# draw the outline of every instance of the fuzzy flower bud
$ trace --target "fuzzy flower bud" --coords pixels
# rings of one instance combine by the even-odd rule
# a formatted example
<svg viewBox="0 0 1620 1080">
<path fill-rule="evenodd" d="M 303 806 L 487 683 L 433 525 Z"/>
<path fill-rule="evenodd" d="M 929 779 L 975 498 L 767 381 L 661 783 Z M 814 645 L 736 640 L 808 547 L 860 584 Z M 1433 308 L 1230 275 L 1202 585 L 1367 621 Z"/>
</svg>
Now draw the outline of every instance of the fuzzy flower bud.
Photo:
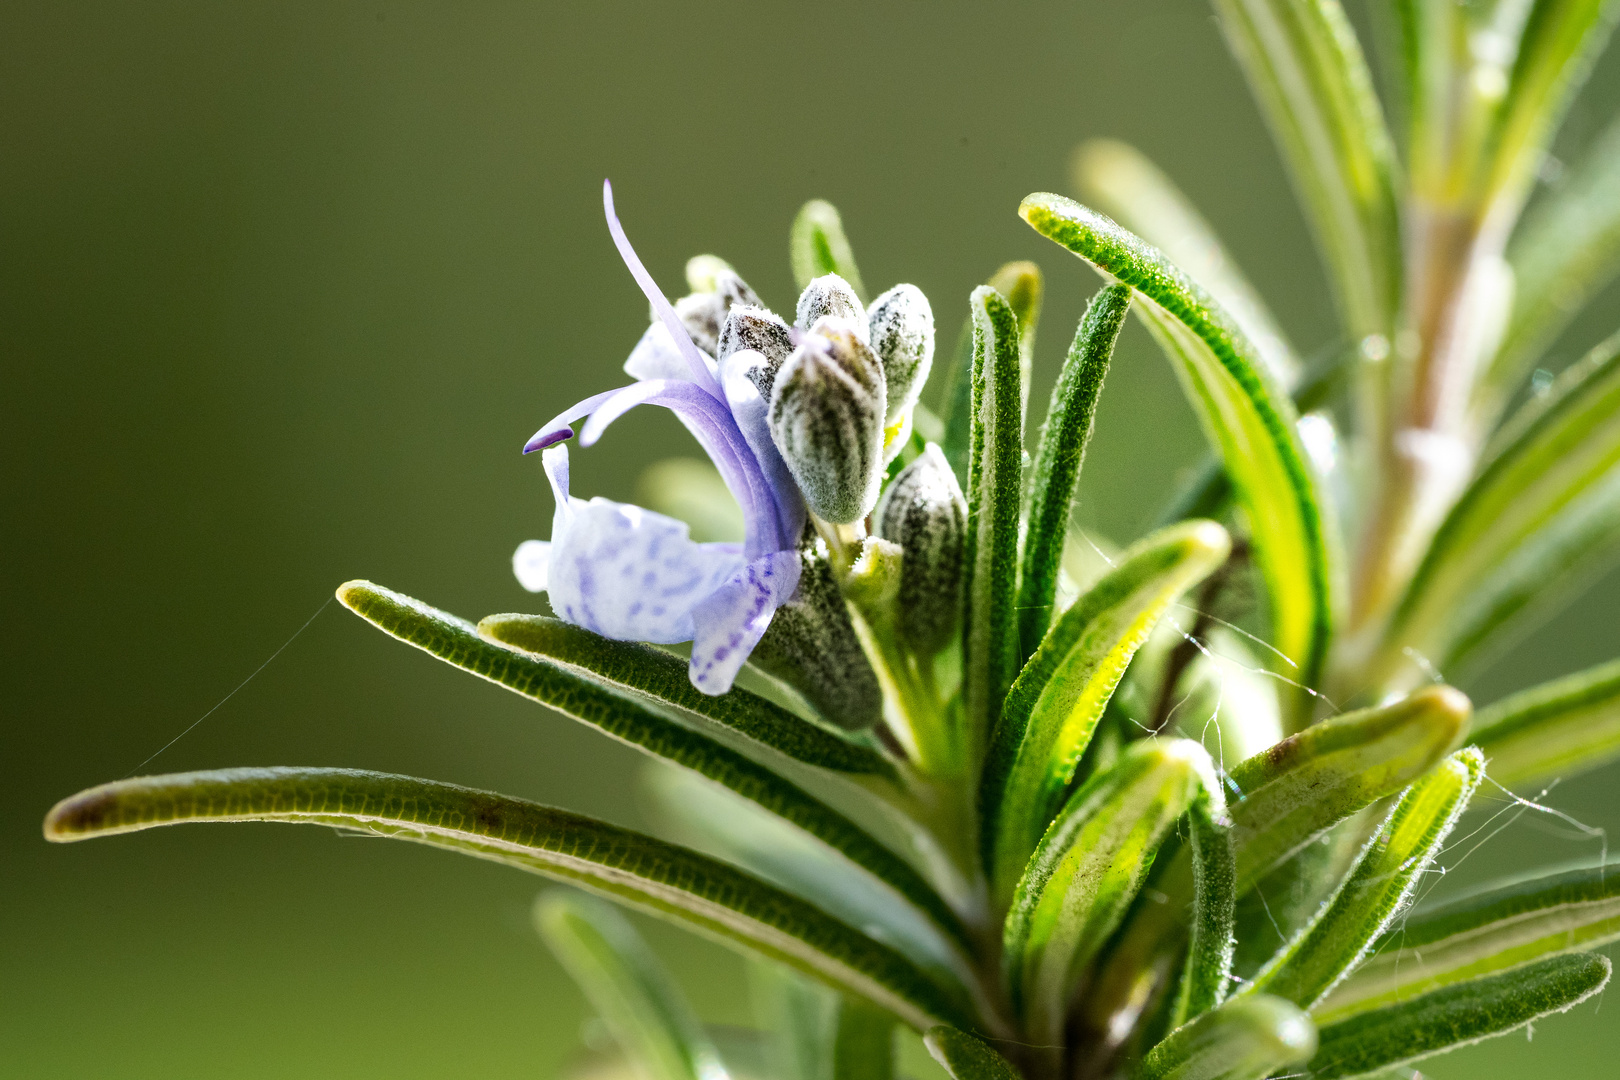
<svg viewBox="0 0 1620 1080">
<path fill-rule="evenodd" d="M 915 286 L 901 283 L 873 301 L 868 313 L 868 320 L 871 346 L 880 359 L 885 375 L 887 399 L 887 420 L 891 425 L 915 404 L 930 371 L 935 345 L 934 321 L 930 305 L 925 295 Z"/>
<path fill-rule="evenodd" d="M 673 305 L 676 313 L 698 347 L 711 355 L 716 354 L 723 325 L 732 306 L 763 308 L 761 300 L 730 266 L 716 256 L 702 255 L 687 261 L 686 277 L 692 293 L 677 300 Z"/>
<path fill-rule="evenodd" d="M 748 372 L 762 399 L 770 402 L 777 374 L 794 350 L 791 328 L 776 315 L 760 307 L 739 305 L 730 310 L 720 331 L 716 360 L 722 361 L 737 352 L 752 349 L 765 358 Z"/>
<path fill-rule="evenodd" d="M 906 467 L 886 491 L 875 517 L 877 535 L 903 548 L 899 589 L 896 605 L 897 627 L 906 644 L 919 654 L 932 656 L 953 638 L 960 620 L 964 571 L 963 558 L 967 511 L 965 500 L 947 460 L 938 445 L 929 442 L 921 455 Z"/>
<path fill-rule="evenodd" d="M 856 328 L 859 335 L 864 341 L 868 334 L 865 310 L 852 286 L 836 274 L 828 274 L 811 281 L 801 294 L 796 308 L 796 325 L 803 330 L 812 329 L 821 317 L 831 316 L 846 320 Z"/>
<path fill-rule="evenodd" d="M 866 516 L 877 502 L 883 474 L 885 389 L 881 363 L 865 342 L 855 323 L 824 315 L 777 373 L 768 421 L 771 436 L 814 514 L 831 523 L 852 523 Z"/>
</svg>

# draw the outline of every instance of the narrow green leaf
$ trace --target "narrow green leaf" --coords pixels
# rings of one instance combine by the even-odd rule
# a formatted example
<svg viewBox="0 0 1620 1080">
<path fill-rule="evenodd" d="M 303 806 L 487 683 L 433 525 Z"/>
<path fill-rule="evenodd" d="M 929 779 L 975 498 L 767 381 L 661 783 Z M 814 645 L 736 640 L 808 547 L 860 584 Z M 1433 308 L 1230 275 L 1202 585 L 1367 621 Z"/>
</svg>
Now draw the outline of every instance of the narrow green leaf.
<svg viewBox="0 0 1620 1080">
<path fill-rule="evenodd" d="M 953 1080 L 1022 1080 L 1020 1075 L 1007 1060 L 982 1039 L 958 1029 L 941 1025 L 931 1029 L 924 1035 L 924 1043 L 931 1055 Z"/>
<path fill-rule="evenodd" d="M 1057 620 L 1008 693 L 984 766 L 980 790 L 981 836 L 994 895 L 1001 904 L 1007 903 L 1029 857 L 1061 802 L 1098 721 L 1133 656 L 1170 605 L 1222 563 L 1231 548 L 1226 532 L 1213 522 L 1193 521 L 1170 527 L 1141 540 L 1122 557 L 1120 565 L 1081 597 Z"/>
<path fill-rule="evenodd" d="M 1307 853 L 1307 845 L 1359 810 L 1397 792 L 1433 768 L 1461 739 L 1469 717 L 1468 699 L 1450 687 L 1431 687 L 1389 706 L 1349 714 L 1321 722 L 1234 767 L 1227 778 L 1240 797 L 1229 804 L 1236 869 L 1235 895 L 1241 899 L 1273 869 Z M 1185 850 L 1155 880 L 1163 902 L 1140 905 L 1106 959 L 1087 1001 L 1088 1023 L 1101 1032 L 1113 1026 L 1116 1014 L 1139 1008 L 1139 1001 L 1151 996 L 1153 984 L 1175 964 L 1187 942 L 1189 905 L 1194 901 L 1194 869 Z"/>
<path fill-rule="evenodd" d="M 1322 835 L 1325 830 L 1381 798 L 1395 793 L 1427 772 L 1461 741 L 1472 709 L 1467 698 L 1453 687 L 1438 685 L 1425 688 L 1398 702 L 1322 721 L 1232 768 L 1230 779 L 1243 795 L 1232 807 L 1239 896 L 1248 892 L 1264 875 Z"/>
<path fill-rule="evenodd" d="M 703 733 L 683 725 L 549 657 L 510 649 L 482 639 L 470 623 L 369 583 L 352 581 L 339 589 L 339 597 L 348 607 L 391 635 L 455 665 L 573 717 L 651 755 L 670 760 L 732 790 L 808 833 L 888 884 L 935 919 L 948 932 L 966 940 L 966 932 L 957 916 L 915 869 L 842 814 L 768 768 Z M 619 665 L 612 668 L 621 678 L 635 678 Z M 630 650 L 610 652 L 619 659 L 636 655 Z M 553 641 L 569 641 L 569 635 L 559 633 Z"/>
<path fill-rule="evenodd" d="M 802 977 L 798 972 L 768 961 L 756 960 L 748 965 L 748 994 L 757 1025 L 764 1034 L 765 1057 L 773 1080 L 828 1080 L 827 1069 L 833 1046 L 835 1012 L 838 998 L 823 986 Z"/>
<path fill-rule="evenodd" d="M 1561 375 L 1548 395 L 1514 419 L 1499 440 L 1501 446 L 1447 515 L 1400 603 L 1387 636 L 1386 667 L 1404 663 L 1400 650 L 1411 647 L 1444 671 L 1493 638 L 1555 579 L 1581 566 L 1585 558 L 1607 548 L 1605 528 L 1620 509 L 1614 505 L 1620 480 L 1620 337 L 1617 333 Z"/>
<path fill-rule="evenodd" d="M 894 1080 L 894 1044 L 895 1022 L 893 1016 L 860 999 L 845 997 L 840 1000 L 835 1017 L 835 1031 L 832 1060 L 832 1080 Z"/>
<path fill-rule="evenodd" d="M 560 892 L 543 895 L 534 908 L 535 925 L 628 1055 L 653 1080 L 724 1080 L 728 1075 L 718 1053 L 695 1014 L 639 935 L 612 906 L 583 897 Z"/>
<path fill-rule="evenodd" d="M 1315 477 L 1298 437 L 1293 405 L 1275 384 L 1251 343 L 1204 291 L 1154 249 L 1104 217 L 1061 196 L 1038 193 L 1025 199 L 1019 213 L 1039 232 L 1087 260 L 1101 272 L 1135 288 L 1145 299 L 1135 308 L 1164 347 L 1213 445 L 1220 453 L 1239 505 L 1246 511 L 1256 564 L 1265 582 L 1271 610 L 1271 642 L 1291 663 L 1289 677 L 1310 687 L 1319 677 L 1332 627 L 1337 586 L 1330 550 L 1330 533 Z M 1308 699 L 1296 698 L 1294 711 L 1301 727 L 1309 711 Z"/>
<path fill-rule="evenodd" d="M 1093 297 L 1080 324 L 1053 393 L 1039 441 L 1032 478 L 1018 601 L 1020 657 L 1026 660 L 1044 636 L 1052 616 L 1059 571 L 1075 495 L 1096 407 L 1114 347 L 1129 307 L 1131 292 L 1126 286 L 1107 286 Z"/>
<path fill-rule="evenodd" d="M 942 447 L 960 485 L 966 489 L 972 434 L 972 406 L 974 323 L 971 314 L 963 326 L 945 379 Z M 1042 272 L 1034 262 L 1018 261 L 1002 265 L 987 283 L 1005 298 L 1018 318 L 1022 399 L 1027 397 L 1034 342 L 1044 291 Z"/>
<path fill-rule="evenodd" d="M 740 687 L 718 697 L 700 693 L 689 681 L 686 661 L 670 653 L 635 642 L 614 641 L 554 618 L 523 614 L 500 614 L 484 617 L 475 630 L 482 639 L 543 658 L 598 684 L 639 695 L 708 719 L 750 740 L 801 762 L 843 773 L 896 778 L 894 766 L 881 754 L 813 724 L 771 701 Z M 373 586 L 371 591 L 379 596 L 387 591 Z M 376 602 L 367 594 L 367 604 Z"/>
<path fill-rule="evenodd" d="M 971 296 L 974 330 L 972 433 L 966 494 L 968 511 L 964 561 L 967 571 L 964 612 L 964 667 L 962 683 L 969 747 L 978 748 L 998 717 L 1001 703 L 1018 669 L 1016 602 L 1022 451 L 1019 333 L 1016 313 L 995 289 L 981 285 Z"/>
<path fill-rule="evenodd" d="M 1614 121 L 1559 186 L 1531 208 L 1509 245 L 1508 259 L 1514 273 L 1513 310 L 1502 346 L 1477 392 L 1476 408 L 1489 423 L 1522 381 L 1533 364 L 1592 296 L 1620 271 L 1620 121 Z"/>
<path fill-rule="evenodd" d="M 506 864 L 579 885 L 730 944 L 740 945 L 797 969 L 843 991 L 872 1000 L 920 1030 L 942 1020 L 962 1024 L 969 1014 L 958 991 L 945 989 L 901 955 L 798 898 L 696 852 L 573 813 L 487 792 L 404 776 L 341 769 L 273 768 L 224 770 L 131 779 L 93 788 L 56 804 L 45 819 L 47 840 L 69 842 L 189 821 L 271 821 L 317 824 L 419 842 Z"/>
<path fill-rule="evenodd" d="M 805 203 L 794 219 L 790 232 L 790 258 L 796 286 L 801 292 L 813 279 L 835 273 L 849 284 L 863 304 L 867 302 L 867 295 L 838 211 L 831 203 L 817 199 Z"/>
<path fill-rule="evenodd" d="M 1479 746 L 1489 762 L 1491 778 L 1507 787 L 1522 786 L 1553 777 L 1565 777 L 1602 765 L 1620 753 L 1620 661 L 1613 661 L 1513 694 L 1480 711 L 1470 732 L 1470 741 Z"/>
<path fill-rule="evenodd" d="M 1071 797 L 1043 837 L 1018 885 L 1004 928 L 1003 957 L 1007 985 L 1037 1053 L 1052 1059 L 1063 1042 L 1064 1025 L 1076 985 L 1135 897 L 1166 833 L 1202 791 L 1219 800 L 1213 764 L 1201 747 L 1187 739 L 1149 739 L 1131 745 L 1113 767 L 1092 778 Z"/>
<path fill-rule="evenodd" d="M 1236 884 L 1236 864 L 1233 839 L 1221 792 L 1204 790 L 1197 794 L 1189 811 L 1189 836 L 1194 888 L 1188 955 L 1172 1012 L 1171 1027 L 1178 1027 L 1218 1006 L 1224 999 L 1230 984 L 1234 947 Z"/>
<path fill-rule="evenodd" d="M 1455 984 L 1471 981 L 1554 955 L 1594 948 L 1620 938 L 1620 869 L 1600 865 L 1487 889 L 1416 913 L 1385 935 L 1372 956 L 1313 1010 L 1320 1023 L 1331 1023 L 1368 1010 L 1398 1004 Z"/>
<path fill-rule="evenodd" d="M 1516 1030 L 1541 1017 L 1568 1010 L 1604 988 L 1612 968 L 1606 956 L 1579 954 L 1552 958 L 1510 972 L 1440 990 L 1410 1002 L 1369 1012 L 1320 1028 L 1318 1050 L 1307 1066 L 1312 1080 L 1326 1080 L 1366 1076 Z"/>
<path fill-rule="evenodd" d="M 1292 1003 L 1262 994 L 1236 1000 L 1176 1030 L 1149 1052 L 1132 1075 L 1134 1080 L 1258 1080 L 1309 1060 L 1317 1049 L 1317 1032 L 1309 1017 Z"/>
<path fill-rule="evenodd" d="M 1135 147 L 1112 139 L 1095 139 L 1080 145 L 1074 159 L 1074 176 L 1081 195 L 1090 199 L 1124 227 L 1155 246 L 1215 298 L 1249 338 L 1281 387 L 1292 387 L 1300 377 L 1301 363 L 1273 315 L 1209 226 L 1187 198 L 1163 172 Z"/>
<path fill-rule="evenodd" d="M 1283 154 L 1326 262 L 1344 322 L 1354 336 L 1391 332 L 1399 296 L 1401 257 L 1395 155 L 1369 71 L 1351 25 L 1337 0 L 1214 0 L 1222 29 L 1247 78 Z"/>
<path fill-rule="evenodd" d="M 1469 747 L 1448 758 L 1430 774 L 1410 785 L 1377 833 L 1368 843 L 1347 879 L 1307 928 L 1274 957 L 1240 993 L 1266 993 L 1280 996 L 1308 1010 L 1362 960 L 1409 897 L 1419 875 L 1433 861 L 1484 773 L 1484 760 L 1477 750 Z"/>
</svg>

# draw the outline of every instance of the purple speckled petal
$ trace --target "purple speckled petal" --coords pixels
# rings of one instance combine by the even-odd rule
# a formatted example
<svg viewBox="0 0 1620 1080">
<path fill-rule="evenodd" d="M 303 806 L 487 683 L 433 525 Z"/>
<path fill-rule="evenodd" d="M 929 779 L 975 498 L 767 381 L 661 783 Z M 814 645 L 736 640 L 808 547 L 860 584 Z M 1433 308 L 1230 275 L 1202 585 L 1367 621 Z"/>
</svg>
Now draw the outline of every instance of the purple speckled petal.
<svg viewBox="0 0 1620 1080">
<path fill-rule="evenodd" d="M 739 350 L 720 363 L 721 382 L 732 417 L 751 450 L 770 488 L 780 548 L 794 546 L 804 527 L 807 510 L 801 494 L 769 431 L 767 419 L 768 405 L 747 373 L 756 364 L 763 364 L 766 357 L 754 350 Z M 747 530 L 751 536 L 759 526 L 750 520 Z"/>
<path fill-rule="evenodd" d="M 605 213 L 610 232 L 622 258 L 686 362 L 691 380 L 718 400 L 723 398 L 717 379 L 704 362 L 703 355 L 692 340 L 674 310 L 634 251 L 615 213 L 611 183 L 604 179 L 603 200 Z"/>
<path fill-rule="evenodd" d="M 610 390 L 586 398 L 560 414 L 536 432 L 525 445 L 523 449 L 524 454 L 544 449 L 573 437 L 574 433 L 572 424 L 591 413 L 618 391 Z"/>
<path fill-rule="evenodd" d="M 777 551 L 748 562 L 694 609 L 695 639 L 689 666 L 689 679 L 699 691 L 713 696 L 729 691 L 739 670 L 765 632 L 777 608 L 791 597 L 799 582 L 800 562 L 796 551 Z"/>
</svg>

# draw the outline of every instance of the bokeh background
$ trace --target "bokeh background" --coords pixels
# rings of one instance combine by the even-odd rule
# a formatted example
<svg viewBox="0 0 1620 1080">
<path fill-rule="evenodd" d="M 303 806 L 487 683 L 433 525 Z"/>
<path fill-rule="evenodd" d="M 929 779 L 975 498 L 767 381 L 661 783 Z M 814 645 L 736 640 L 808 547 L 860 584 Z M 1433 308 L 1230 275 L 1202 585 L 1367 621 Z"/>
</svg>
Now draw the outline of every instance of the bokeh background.
<svg viewBox="0 0 1620 1080">
<path fill-rule="evenodd" d="M 786 228 L 801 201 L 822 195 L 840 206 L 868 283 L 916 282 L 931 296 L 948 344 L 972 287 L 1005 259 L 1036 258 L 1049 276 L 1034 400 L 1042 401 L 1094 277 L 1015 218 L 1028 191 L 1066 189 L 1071 147 L 1095 134 L 1128 138 L 1158 160 L 1195 198 L 1306 351 L 1335 335 L 1324 284 L 1276 156 L 1206 7 L 1194 0 L 983 3 L 263 2 L 8 2 L 0 7 L 0 809 L 0 1076 L 26 1078 L 553 1077 L 576 1050 L 584 1006 L 528 927 L 537 878 L 424 849 L 270 826 L 175 829 L 58 849 L 41 842 L 39 819 L 54 799 L 134 770 L 315 619 L 257 678 L 147 767 L 149 772 L 237 764 L 333 764 L 421 774 L 570 806 L 643 828 L 633 752 L 391 641 L 326 600 L 340 581 L 362 575 L 468 616 L 532 606 L 507 569 L 516 542 L 545 534 L 552 509 L 538 463 L 517 454 L 524 437 L 564 405 L 613 383 L 647 311 L 601 224 L 599 182 L 613 177 L 623 218 L 650 269 L 674 294 L 685 257 L 707 250 L 726 256 L 777 308 L 792 306 Z M 1133 537 L 1201 445 L 1165 363 L 1132 327 L 1111 372 L 1082 492 L 1081 520 L 1115 541 Z M 1599 1001 L 1522 1035 L 1431 1063 L 1436 1077 L 1612 1076 L 1620 1029 Z M 1612 578 L 1466 688 L 1480 699 L 1620 653 L 1619 585 Z M 575 458 L 576 491 L 628 500 L 643 466 L 691 447 L 669 417 L 648 409 Z M 1455 845 L 1441 888 L 1598 853 L 1559 823 L 1527 813 L 1482 846 Z M 643 921 L 709 1019 L 746 1023 L 742 965 L 724 950 Z M 1620 828 L 1613 769 L 1559 785 L 1546 800 L 1587 823 Z M 1575 110 L 1564 143 L 1588 138 L 1620 102 L 1620 64 L 1610 57 Z M 1613 326 L 1614 290 L 1564 341 L 1567 358 Z"/>
</svg>

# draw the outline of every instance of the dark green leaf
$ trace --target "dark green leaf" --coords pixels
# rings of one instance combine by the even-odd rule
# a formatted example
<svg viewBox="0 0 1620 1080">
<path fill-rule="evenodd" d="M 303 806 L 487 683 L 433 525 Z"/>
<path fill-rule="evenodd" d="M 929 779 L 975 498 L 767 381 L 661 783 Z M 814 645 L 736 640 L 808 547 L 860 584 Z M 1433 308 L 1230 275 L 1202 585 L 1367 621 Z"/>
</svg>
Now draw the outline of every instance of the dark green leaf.
<svg viewBox="0 0 1620 1080">
<path fill-rule="evenodd" d="M 1044 636 L 1051 618 L 1064 544 L 1095 410 L 1114 347 L 1128 309 L 1132 292 L 1126 286 L 1110 286 L 1093 297 L 1082 320 L 1053 392 L 1034 463 L 1018 600 L 1020 656 L 1027 659 Z"/>
<path fill-rule="evenodd" d="M 1219 791 L 1200 791 L 1189 810 L 1189 847 L 1194 879 L 1194 894 L 1187 961 L 1172 1013 L 1171 1025 L 1176 1028 L 1221 1004 L 1229 989 L 1233 958 L 1236 888 L 1236 863 L 1232 835 L 1226 815 L 1226 805 Z"/>
<path fill-rule="evenodd" d="M 953 1080 L 1022 1080 L 1019 1074 L 1008 1061 L 982 1039 L 952 1027 L 936 1026 L 925 1033 L 924 1042 L 929 1052 Z"/>
<path fill-rule="evenodd" d="M 1213 445 L 1220 452 L 1239 505 L 1247 512 L 1255 561 L 1265 582 L 1271 609 L 1271 643 L 1289 660 L 1291 679 L 1308 687 L 1316 682 L 1325 657 L 1335 611 L 1336 576 L 1330 553 L 1330 533 L 1315 477 L 1298 437 L 1293 406 L 1273 380 L 1251 344 L 1207 294 L 1156 250 L 1104 217 L 1060 196 L 1038 193 L 1025 199 L 1019 212 L 1038 231 L 1088 261 L 1100 271 L 1136 289 L 1145 298 L 1136 308 L 1165 348 Z M 1301 727 L 1310 709 L 1308 698 L 1294 701 L 1295 720 Z"/>
<path fill-rule="evenodd" d="M 340 769 L 274 768 L 225 770 L 133 779 L 92 788 L 55 805 L 45 820 L 46 839 L 69 842 L 188 821 L 271 821 L 318 824 L 423 843 L 511 865 L 575 884 L 784 963 L 848 993 L 869 998 L 922 1030 L 942 1020 L 963 1024 L 968 1014 L 960 990 L 947 990 L 902 956 L 800 899 L 704 855 L 577 814 L 487 792 L 403 776 Z"/>
<path fill-rule="evenodd" d="M 895 1021 L 891 1015 L 862 1000 L 846 997 L 841 999 L 834 1019 L 835 1029 L 832 1059 L 832 1080 L 891 1080 L 894 1076 L 894 1045 Z"/>
<path fill-rule="evenodd" d="M 1019 331 L 1016 312 L 994 288 L 981 285 L 971 296 L 974 330 L 972 418 L 973 427 L 966 492 L 968 511 L 964 564 L 967 569 L 964 615 L 964 664 L 962 691 L 967 729 L 967 746 L 978 748 L 998 717 L 1001 703 L 1018 667 L 1016 600 L 1022 455 Z"/>
<path fill-rule="evenodd" d="M 1141 540 L 1122 557 L 1120 565 L 1081 597 L 1057 620 L 1008 693 L 984 766 L 980 795 L 982 839 L 994 897 L 1005 905 L 1029 857 L 1061 802 L 1103 710 L 1130 661 L 1168 607 L 1225 559 L 1231 545 L 1225 531 L 1213 522 L 1192 521 L 1171 527 Z"/>
<path fill-rule="evenodd" d="M 1606 957 L 1586 953 L 1551 958 L 1507 973 L 1449 987 L 1409 1002 L 1372 1011 L 1320 1028 L 1318 1053 L 1309 1061 L 1308 1074 L 1316 1080 L 1332 1080 L 1366 1076 L 1517 1029 L 1542 1016 L 1565 1011 L 1601 990 L 1608 980 L 1611 964 Z"/>
<path fill-rule="evenodd" d="M 1290 1002 L 1262 994 L 1236 1000 L 1178 1029 L 1151 1050 L 1133 1074 L 1133 1080 L 1257 1080 L 1309 1060 L 1317 1047 L 1316 1030 L 1309 1017 Z"/>
<path fill-rule="evenodd" d="M 974 322 L 971 313 L 963 326 L 945 379 L 942 447 L 960 485 L 966 489 L 972 434 L 972 407 Z M 987 283 L 1005 298 L 1016 314 L 1020 332 L 1019 341 L 1022 396 L 1027 399 L 1029 371 L 1044 289 L 1042 272 L 1033 262 L 1020 261 L 1005 264 L 992 275 Z"/>
<path fill-rule="evenodd" d="M 1474 980 L 1553 955 L 1594 948 L 1620 938 L 1620 869 L 1602 865 L 1490 888 L 1418 912 L 1388 933 L 1371 957 L 1312 1011 L 1322 1023 L 1331 1023 L 1367 1010 L 1400 1003 L 1452 985 Z"/>
<path fill-rule="evenodd" d="M 965 939 L 966 933 L 957 916 L 918 872 L 849 819 L 773 771 L 703 733 L 683 725 L 549 657 L 516 651 L 484 640 L 470 623 L 366 582 L 351 582 L 340 588 L 338 597 L 350 608 L 386 632 L 448 662 L 569 715 L 654 756 L 682 765 L 740 794 L 810 834 L 887 883 L 934 918 L 947 931 Z M 614 667 L 625 678 L 633 677 Z"/>
<path fill-rule="evenodd" d="M 727 1073 L 715 1048 L 695 1014 L 651 952 L 622 915 L 607 904 L 580 896 L 561 892 L 547 894 L 538 901 L 534 911 L 537 928 L 627 1054 L 654 1080 L 725 1080 Z"/>
<path fill-rule="evenodd" d="M 1271 993 L 1309 1009 L 1360 962 L 1407 900 L 1418 877 L 1435 858 L 1484 773 L 1484 760 L 1476 749 L 1469 748 L 1459 752 L 1407 789 L 1376 835 L 1368 843 L 1346 881 L 1301 934 L 1281 950 L 1240 993 Z"/>
<path fill-rule="evenodd" d="M 1493 704 L 1476 715 L 1469 740 L 1480 747 L 1489 762 L 1491 778 L 1506 786 L 1519 786 L 1554 777 L 1566 777 L 1604 764 L 1620 751 L 1620 661 L 1614 661 L 1519 692 Z"/>
</svg>

